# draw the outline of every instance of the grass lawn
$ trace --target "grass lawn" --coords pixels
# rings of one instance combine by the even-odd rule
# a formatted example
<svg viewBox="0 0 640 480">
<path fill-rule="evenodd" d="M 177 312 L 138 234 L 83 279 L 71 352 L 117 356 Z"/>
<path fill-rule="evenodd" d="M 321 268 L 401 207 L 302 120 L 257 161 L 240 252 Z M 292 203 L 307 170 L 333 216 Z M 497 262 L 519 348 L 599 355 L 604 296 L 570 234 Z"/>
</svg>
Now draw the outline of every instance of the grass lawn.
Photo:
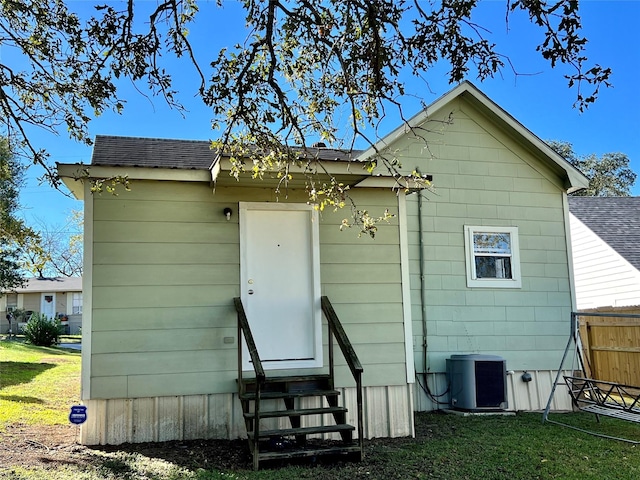
<svg viewBox="0 0 640 480">
<path fill-rule="evenodd" d="M 59 336 L 59 343 L 81 343 L 82 339 L 82 335 L 66 335 L 64 334 Z"/>
<path fill-rule="evenodd" d="M 364 461 L 289 465 L 252 472 L 248 458 L 237 463 L 228 460 L 232 452 L 240 450 L 233 442 L 216 443 L 212 441 L 170 442 L 163 445 L 125 445 L 117 447 L 91 448 L 78 447 L 61 461 L 49 450 L 46 464 L 3 466 L 0 461 L 0 479 L 23 480 L 124 480 L 295 479 L 450 479 L 510 480 L 515 479 L 599 479 L 634 480 L 640 478 L 640 446 L 596 437 L 548 423 L 543 425 L 540 413 L 523 413 L 507 416 L 462 416 L 439 413 L 418 413 L 416 417 L 416 439 L 379 439 L 366 442 Z M 24 422 L 67 424 L 69 406 L 77 402 L 79 378 L 79 352 L 28 346 L 12 342 L 0 342 L 0 403 L 0 426 Z M 631 438 L 640 441 L 640 425 L 606 418 L 599 425 L 591 414 L 570 414 L 552 414 L 551 418 L 609 435 Z M 33 407 L 33 413 L 25 413 Z M 0 455 L 2 443 L 0 431 Z"/>
<path fill-rule="evenodd" d="M 70 406 L 80 402 L 80 352 L 57 348 L 36 347 L 16 341 L 1 341 L 0 349 L 0 433 L 10 424 L 43 425 L 57 425 L 67 423 Z"/>
</svg>

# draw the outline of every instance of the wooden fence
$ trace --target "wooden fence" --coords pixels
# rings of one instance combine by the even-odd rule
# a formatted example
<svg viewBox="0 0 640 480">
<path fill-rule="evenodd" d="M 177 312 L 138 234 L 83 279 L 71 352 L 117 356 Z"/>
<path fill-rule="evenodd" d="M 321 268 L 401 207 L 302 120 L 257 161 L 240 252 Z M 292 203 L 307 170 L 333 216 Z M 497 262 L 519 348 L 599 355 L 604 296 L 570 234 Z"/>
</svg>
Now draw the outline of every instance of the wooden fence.
<svg viewBox="0 0 640 480">
<path fill-rule="evenodd" d="M 640 386 L 640 318 L 640 309 L 636 308 L 613 313 L 597 312 L 584 312 L 579 314 L 579 327 L 587 375 L 591 378 L 628 385 Z"/>
</svg>

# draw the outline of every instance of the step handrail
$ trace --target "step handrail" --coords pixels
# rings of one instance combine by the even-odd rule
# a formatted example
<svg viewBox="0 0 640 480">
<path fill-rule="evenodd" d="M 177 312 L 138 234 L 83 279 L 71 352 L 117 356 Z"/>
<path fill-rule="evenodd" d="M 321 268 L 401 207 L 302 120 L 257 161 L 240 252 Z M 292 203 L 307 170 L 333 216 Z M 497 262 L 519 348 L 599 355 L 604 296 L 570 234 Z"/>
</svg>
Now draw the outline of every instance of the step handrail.
<svg viewBox="0 0 640 480">
<path fill-rule="evenodd" d="M 343 328 L 341 323 L 331 303 L 327 296 L 322 296 L 321 301 L 322 309 L 328 322 L 330 329 L 335 336 L 337 342 L 354 377 L 363 373 L 363 368 L 351 343 Z"/>
<path fill-rule="evenodd" d="M 358 445 L 361 459 L 363 455 L 364 441 L 364 425 L 362 375 L 364 370 L 358 357 L 328 297 L 324 296 L 321 299 L 321 307 L 327 320 L 328 330 L 329 375 L 330 383 L 330 388 L 334 389 L 334 356 L 333 351 L 334 337 L 341 350 L 356 383 Z M 258 441 L 260 437 L 260 428 L 259 423 L 261 391 L 266 379 L 265 373 L 241 299 L 236 297 L 234 303 L 238 320 L 238 380 L 241 395 L 245 393 L 242 371 L 242 340 L 243 336 L 252 362 L 256 380 L 256 387 L 254 405 L 253 441 L 252 448 L 254 468 L 258 469 L 259 457 L 259 448 Z"/>
<path fill-rule="evenodd" d="M 238 384 L 241 397 L 245 392 L 245 386 L 243 381 L 242 368 L 243 363 L 242 354 L 242 335 L 244 337 L 256 378 L 256 386 L 254 406 L 254 418 L 256 419 L 253 430 L 255 435 L 254 440 L 255 444 L 251 447 L 252 452 L 254 469 L 257 470 L 259 461 L 259 448 L 258 444 L 260 431 L 260 421 L 259 423 L 261 390 L 266 378 L 264 370 L 249 324 L 241 299 L 235 296 L 234 303 L 237 314 L 238 328 Z"/>
<path fill-rule="evenodd" d="M 323 295 L 321 298 L 321 307 L 327 320 L 329 334 L 328 343 L 330 376 L 333 389 L 334 373 L 333 344 L 333 336 L 335 336 L 337 342 L 350 369 L 356 383 L 358 431 L 358 438 L 361 454 L 362 454 L 364 442 L 363 436 L 364 432 L 363 419 L 363 401 L 362 380 L 363 368 L 355 351 L 328 297 Z"/>
<path fill-rule="evenodd" d="M 242 380 L 242 345 L 241 338 L 244 337 L 256 377 L 256 380 L 260 382 L 265 380 L 265 373 L 249 324 L 241 299 L 237 296 L 234 300 L 235 308 L 237 313 L 238 327 L 238 368 L 239 380 Z"/>
</svg>

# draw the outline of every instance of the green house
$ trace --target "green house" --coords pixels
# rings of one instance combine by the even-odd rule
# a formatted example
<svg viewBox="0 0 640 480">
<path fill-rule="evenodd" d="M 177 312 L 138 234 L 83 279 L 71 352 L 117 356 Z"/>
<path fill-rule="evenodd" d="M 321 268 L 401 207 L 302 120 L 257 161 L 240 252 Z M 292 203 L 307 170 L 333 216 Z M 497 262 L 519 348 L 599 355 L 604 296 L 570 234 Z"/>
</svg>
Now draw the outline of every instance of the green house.
<svg viewBox="0 0 640 480">
<path fill-rule="evenodd" d="M 571 266 L 567 193 L 587 186 L 587 179 L 473 85 L 465 81 L 377 144 L 378 150 L 398 157 L 407 173 L 416 170 L 432 176 L 434 189 L 404 192 L 382 167 L 370 174 L 359 163 L 375 151 L 351 152 L 313 148 L 313 164 L 347 184 L 356 206 L 378 217 L 387 209 L 395 216 L 379 225 L 375 239 L 339 227 L 350 209 L 320 212 L 309 206 L 303 181 L 277 192 L 278 179 L 231 178 L 229 160 L 209 149 L 209 142 L 97 136 L 91 165 L 58 165 L 59 173 L 77 198 L 84 200 L 85 219 L 82 398 L 89 416 L 81 431 L 82 444 L 103 444 L 207 438 L 235 438 L 247 436 L 247 412 L 239 398 L 239 385 L 257 372 L 251 346 L 238 326 L 245 315 L 266 377 L 329 373 L 347 424 L 358 425 L 357 438 L 413 436 L 413 411 L 451 408 L 451 373 L 447 375 L 448 358 L 498 360 L 506 394 L 497 407 L 510 410 L 538 410 L 544 408 L 567 337 L 574 300 Z M 88 179 L 127 176 L 132 190 L 115 195 L 91 193 Z M 362 369 L 360 379 L 338 343 L 339 328 L 328 334 L 332 309 Z M 331 423 L 330 414 L 306 415 L 296 426 Z M 569 397 L 556 393 L 553 409 L 570 409 Z M 316 408 L 327 404 L 315 400 L 305 407 Z M 317 430 L 317 436 L 337 436 Z"/>
</svg>

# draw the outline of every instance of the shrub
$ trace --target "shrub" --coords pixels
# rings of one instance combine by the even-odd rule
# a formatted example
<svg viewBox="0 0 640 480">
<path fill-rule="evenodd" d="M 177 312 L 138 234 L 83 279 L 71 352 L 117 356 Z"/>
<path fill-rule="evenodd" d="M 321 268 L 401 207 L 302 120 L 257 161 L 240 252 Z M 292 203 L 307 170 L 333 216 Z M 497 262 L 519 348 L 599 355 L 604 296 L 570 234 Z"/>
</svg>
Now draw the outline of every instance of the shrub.
<svg viewBox="0 0 640 480">
<path fill-rule="evenodd" d="M 49 318 L 43 314 L 33 313 L 23 329 L 23 332 L 25 336 L 26 342 L 38 346 L 43 346 L 48 347 L 58 342 L 59 336 L 61 333 L 62 327 L 59 320 Z"/>
<path fill-rule="evenodd" d="M 31 312 L 29 312 L 25 311 L 27 310 L 15 308 L 12 313 L 13 319 L 13 321 L 17 323 L 20 322 L 26 322 L 30 319 Z"/>
</svg>

